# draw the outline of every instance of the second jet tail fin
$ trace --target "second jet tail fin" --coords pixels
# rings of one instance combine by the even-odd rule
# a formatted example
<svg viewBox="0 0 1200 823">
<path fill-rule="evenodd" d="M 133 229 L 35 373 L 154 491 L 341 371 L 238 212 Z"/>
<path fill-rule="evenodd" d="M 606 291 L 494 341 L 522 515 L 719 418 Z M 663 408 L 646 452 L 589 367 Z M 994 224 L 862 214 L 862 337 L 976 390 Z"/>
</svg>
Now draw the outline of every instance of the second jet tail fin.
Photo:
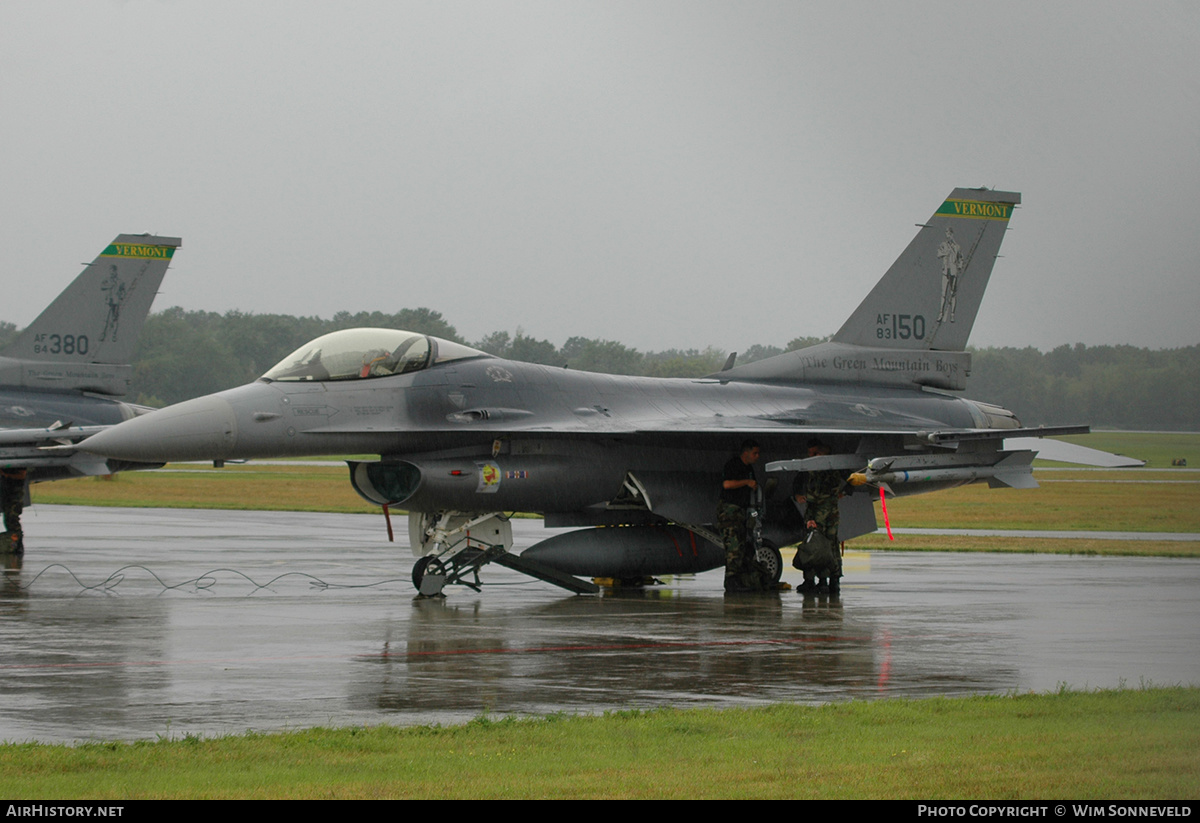
<svg viewBox="0 0 1200 823">
<path fill-rule="evenodd" d="M 26 328 L 6 348 L 0 361 L 0 376 L 7 383 L 48 388 L 84 390 L 110 394 L 123 394 L 128 383 L 131 361 L 139 335 L 175 250 L 182 244 L 179 238 L 144 235 L 120 235 Z"/>
<path fill-rule="evenodd" d="M 146 235 L 119 235 L 4 351 L 6 357 L 44 361 L 116 364 L 128 363 L 132 357 L 139 333 L 175 250 L 181 245 L 181 239 Z"/>
</svg>

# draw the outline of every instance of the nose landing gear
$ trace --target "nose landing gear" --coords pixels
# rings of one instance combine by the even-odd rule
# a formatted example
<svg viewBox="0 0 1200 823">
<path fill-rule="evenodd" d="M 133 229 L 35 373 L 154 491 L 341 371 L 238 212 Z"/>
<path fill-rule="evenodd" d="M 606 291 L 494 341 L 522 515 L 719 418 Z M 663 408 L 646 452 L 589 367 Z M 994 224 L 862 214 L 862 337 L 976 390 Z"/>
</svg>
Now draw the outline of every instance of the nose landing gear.
<svg viewBox="0 0 1200 823">
<path fill-rule="evenodd" d="M 432 514 L 413 512 L 409 514 L 409 534 L 414 553 L 420 554 L 413 567 L 412 578 L 420 597 L 440 597 L 446 585 L 459 584 L 480 592 L 479 569 L 488 563 L 494 562 L 578 594 L 594 594 L 599 592 L 598 586 L 509 552 L 513 544 L 511 525 L 503 513 L 467 513 L 448 511 Z"/>
</svg>

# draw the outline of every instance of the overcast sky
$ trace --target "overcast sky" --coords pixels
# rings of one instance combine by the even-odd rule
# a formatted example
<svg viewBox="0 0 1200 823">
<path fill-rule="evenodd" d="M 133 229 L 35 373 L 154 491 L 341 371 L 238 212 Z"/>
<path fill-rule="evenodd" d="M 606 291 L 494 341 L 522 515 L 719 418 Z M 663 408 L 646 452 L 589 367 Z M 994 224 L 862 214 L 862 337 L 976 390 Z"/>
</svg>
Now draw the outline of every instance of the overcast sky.
<svg viewBox="0 0 1200 823">
<path fill-rule="evenodd" d="M 286 2 L 0 1 L 0 235 L 5 249 L 3 318 L 24 326 L 119 232 L 151 232 L 184 237 L 155 307 L 309 315 L 422 307 L 439 310 L 471 341 L 500 328 L 562 343 L 572 335 L 617 340 L 644 350 L 714 346 L 728 350 L 834 332 L 954 186 L 986 186 L 1023 192 L 972 337 L 972 344 L 1051 347 L 1076 342 L 1171 347 L 1200 344 L 1200 4 L 1193 2 L 665 2 Z"/>
</svg>

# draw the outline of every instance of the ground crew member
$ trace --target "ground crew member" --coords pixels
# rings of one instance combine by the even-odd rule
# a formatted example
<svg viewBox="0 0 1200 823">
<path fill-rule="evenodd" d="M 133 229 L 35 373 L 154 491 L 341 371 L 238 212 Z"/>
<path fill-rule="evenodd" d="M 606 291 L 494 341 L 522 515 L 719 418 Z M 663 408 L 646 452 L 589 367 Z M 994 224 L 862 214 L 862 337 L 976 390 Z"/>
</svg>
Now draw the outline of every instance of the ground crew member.
<svg viewBox="0 0 1200 823">
<path fill-rule="evenodd" d="M 793 487 L 793 493 L 797 502 L 805 506 L 805 525 L 807 530 L 820 532 L 831 544 L 832 555 L 828 563 L 820 566 L 801 566 L 805 579 L 799 591 L 819 591 L 838 592 L 842 573 L 841 558 L 838 540 L 839 512 L 838 503 L 846 483 L 837 470 L 826 470 L 801 473 L 796 476 Z M 808 441 L 808 457 L 828 456 L 832 452 L 829 446 L 817 439 Z M 820 576 L 820 586 L 815 581 Z"/>
<path fill-rule="evenodd" d="M 23 533 L 20 519 L 23 509 L 26 491 L 26 482 L 27 474 L 25 469 L 0 469 L 0 508 L 3 514 L 4 532 L 0 537 L 0 553 L 9 553 L 19 556 L 23 555 Z"/>
<path fill-rule="evenodd" d="M 717 514 L 717 525 L 725 546 L 726 560 L 725 589 L 727 593 L 762 590 L 763 586 L 748 534 L 748 521 L 754 491 L 759 486 L 753 464 L 759 459 L 761 451 L 759 444 L 751 439 L 742 442 L 740 454 L 734 456 L 725 464 Z"/>
</svg>

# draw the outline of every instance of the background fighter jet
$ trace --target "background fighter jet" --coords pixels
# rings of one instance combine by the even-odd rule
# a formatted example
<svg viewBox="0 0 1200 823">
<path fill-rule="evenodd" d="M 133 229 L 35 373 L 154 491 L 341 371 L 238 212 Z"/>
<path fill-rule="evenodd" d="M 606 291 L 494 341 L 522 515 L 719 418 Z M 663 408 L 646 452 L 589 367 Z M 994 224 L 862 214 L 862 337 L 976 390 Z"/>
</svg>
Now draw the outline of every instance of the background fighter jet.
<svg viewBox="0 0 1200 823">
<path fill-rule="evenodd" d="M 479 565 L 494 560 L 580 592 L 591 586 L 569 575 L 626 577 L 702 571 L 723 565 L 724 553 L 711 529 L 725 462 L 747 436 L 758 441 L 776 483 L 767 498 L 762 536 L 770 545 L 786 545 L 801 538 L 804 526 L 790 494 L 794 472 L 827 469 L 855 472 L 867 487 L 842 499 L 841 539 L 875 530 L 873 500 L 882 486 L 893 494 L 911 494 L 982 481 L 994 486 L 1031 487 L 1033 450 L 1004 450 L 1005 437 L 1086 431 L 1085 427 L 1027 430 L 1005 409 L 947 394 L 964 388 L 971 358 L 964 349 L 1018 193 L 956 188 L 831 341 L 696 379 L 662 379 L 596 374 L 503 360 L 462 345 L 410 332 L 367 328 L 330 333 L 296 350 L 255 383 L 169 407 L 94 435 L 80 448 L 109 458 L 151 462 L 377 452 L 379 461 L 349 463 L 352 485 L 366 500 L 407 509 L 416 584 L 429 594 L 449 581 L 477 586 Z M 580 526 L 513 556 L 506 513 L 540 512 L 547 526 Z M 948 236 L 953 237 L 953 311 L 944 311 Z M 798 460 L 813 436 L 830 445 L 833 454 Z"/>
<path fill-rule="evenodd" d="M 0 551 L 20 553 L 23 548 L 19 514 L 28 501 L 28 484 L 75 476 L 109 474 L 126 467 L 122 463 L 67 449 L 45 451 L 42 446 L 71 444 L 99 430 L 151 410 L 113 399 L 126 393 L 132 372 L 129 362 L 147 314 L 180 239 L 145 235 L 119 235 L 0 355 L 0 492 L 6 528 Z"/>
</svg>

